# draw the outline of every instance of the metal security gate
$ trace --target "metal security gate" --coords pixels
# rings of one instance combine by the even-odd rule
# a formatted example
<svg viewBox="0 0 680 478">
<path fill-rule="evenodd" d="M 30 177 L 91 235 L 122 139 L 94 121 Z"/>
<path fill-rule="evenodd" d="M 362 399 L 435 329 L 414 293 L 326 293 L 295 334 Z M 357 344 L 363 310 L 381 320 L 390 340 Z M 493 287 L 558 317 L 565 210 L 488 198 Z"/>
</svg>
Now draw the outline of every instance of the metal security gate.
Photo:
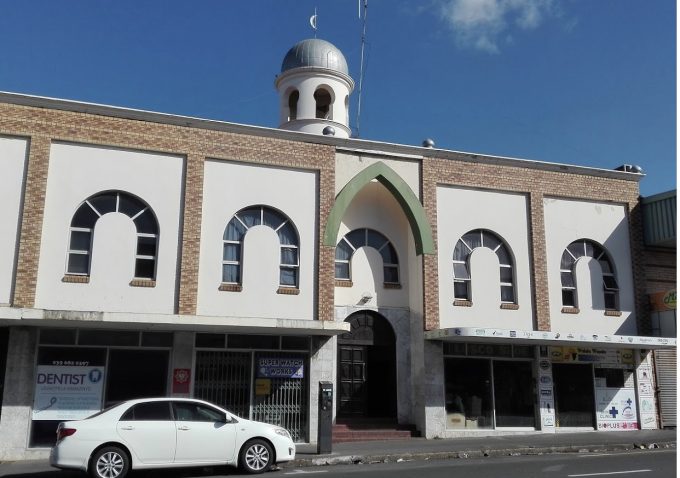
<svg viewBox="0 0 680 478">
<path fill-rule="evenodd" d="M 194 393 L 194 397 L 212 402 L 223 407 L 241 417 L 248 418 L 250 409 L 250 395 L 252 354 L 247 352 L 202 351 L 196 351 L 196 358 Z"/>
<path fill-rule="evenodd" d="M 658 400 L 660 420 L 662 428 L 669 427 L 677 427 L 677 381 L 676 368 L 677 352 L 674 350 L 657 350 L 654 352 L 656 375 L 656 384 L 658 391 Z"/>
<path fill-rule="evenodd" d="M 299 355 L 305 361 L 303 378 L 269 378 L 266 393 L 261 394 L 255 389 L 253 367 L 255 355 L 263 355 L 270 357 L 291 357 L 291 354 L 281 354 L 274 352 L 240 352 L 197 350 L 196 355 L 194 390 L 194 397 L 212 402 L 223 407 L 241 417 L 281 426 L 289 430 L 295 442 L 307 442 L 308 404 L 308 360 L 306 355 Z"/>
<path fill-rule="evenodd" d="M 255 396 L 252 414 L 252 419 L 281 426 L 289 430 L 295 442 L 305 442 L 307 438 L 307 390 L 308 372 L 304 372 L 303 378 L 291 378 L 287 377 L 275 378 L 268 378 L 269 390 L 261 395 L 257 394 Z M 291 354 L 260 353 L 269 357 L 289 358 Z M 309 370 L 306 362 L 303 370 Z"/>
</svg>

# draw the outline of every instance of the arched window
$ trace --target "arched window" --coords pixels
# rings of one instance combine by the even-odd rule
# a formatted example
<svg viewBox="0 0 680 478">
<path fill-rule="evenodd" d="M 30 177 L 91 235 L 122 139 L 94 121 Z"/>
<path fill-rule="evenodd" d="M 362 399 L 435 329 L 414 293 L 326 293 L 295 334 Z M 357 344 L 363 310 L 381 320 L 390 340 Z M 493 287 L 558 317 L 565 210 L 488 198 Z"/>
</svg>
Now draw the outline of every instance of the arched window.
<svg viewBox="0 0 680 478">
<path fill-rule="evenodd" d="M 348 126 L 349 124 L 349 96 L 347 95 L 346 94 L 344 103 L 345 107 L 345 122 Z"/>
<path fill-rule="evenodd" d="M 604 299 L 605 309 L 618 310 L 618 286 L 613 265 L 606 251 L 603 247 L 591 240 L 585 239 L 580 239 L 571 243 L 564 251 L 561 258 L 560 269 L 562 292 L 562 302 L 564 307 L 578 307 L 576 290 L 575 267 L 577 261 L 583 257 L 588 257 L 597 260 L 602 271 Z"/>
<path fill-rule="evenodd" d="M 453 254 L 454 296 L 456 300 L 471 300 L 471 277 L 469 263 L 469 258 L 472 251 L 478 247 L 485 247 L 491 249 L 498 257 L 500 268 L 500 290 L 502 303 L 516 303 L 513 266 L 513 261 L 510 249 L 500 237 L 490 231 L 482 229 L 476 229 L 468 232 L 461 237 L 456 244 Z"/>
<path fill-rule="evenodd" d="M 384 282 L 388 284 L 399 284 L 399 271 L 398 258 L 395 249 L 387 238 L 379 232 L 370 229 L 362 228 L 350 232 L 343 237 L 336 246 L 335 267 L 335 278 L 339 280 L 351 280 L 350 262 L 353 255 L 356 250 L 362 247 L 372 247 L 381 254 L 383 261 Z"/>
<path fill-rule="evenodd" d="M 293 90 L 290 94 L 288 99 L 289 117 L 289 121 L 297 119 L 297 107 L 299 99 L 299 94 L 298 90 Z"/>
<path fill-rule="evenodd" d="M 226 226 L 223 237 L 222 283 L 231 284 L 242 284 L 242 270 L 243 244 L 245 235 L 251 227 L 263 225 L 271 228 L 278 234 L 280 245 L 280 275 L 279 281 L 281 287 L 297 288 L 299 283 L 299 240 L 297 231 L 290 219 L 280 212 L 268 206 L 252 206 L 242 209 L 235 214 Z"/>
<path fill-rule="evenodd" d="M 321 119 L 327 119 L 332 120 L 332 97 L 329 91 L 323 88 L 319 88 L 314 92 L 314 97 L 316 104 L 316 118 Z"/>
<path fill-rule="evenodd" d="M 76 211 L 71 222 L 67 266 L 67 274 L 88 276 L 90 272 L 92 243 L 95 224 L 100 217 L 109 213 L 116 212 L 124 214 L 131 218 L 135 225 L 137 233 L 137 243 L 135 259 L 135 278 L 144 279 L 155 279 L 159 227 L 155 215 L 150 207 L 140 199 L 122 191 L 107 191 L 92 196 L 83 202 Z"/>
</svg>

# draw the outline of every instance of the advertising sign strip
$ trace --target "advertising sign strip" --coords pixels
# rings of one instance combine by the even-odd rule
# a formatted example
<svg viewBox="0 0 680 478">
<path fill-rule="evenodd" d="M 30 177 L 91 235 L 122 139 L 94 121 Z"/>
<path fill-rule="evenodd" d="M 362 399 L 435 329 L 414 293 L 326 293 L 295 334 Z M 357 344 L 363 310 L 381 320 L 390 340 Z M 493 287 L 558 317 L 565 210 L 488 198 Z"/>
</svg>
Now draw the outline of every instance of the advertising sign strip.
<svg viewBox="0 0 680 478">
<path fill-rule="evenodd" d="M 257 376 L 260 378 L 289 378 L 300 379 L 304 378 L 304 359 L 300 358 L 266 357 L 259 357 L 257 365 Z"/>
<path fill-rule="evenodd" d="M 556 424 L 553 390 L 552 365 L 549 359 L 544 358 L 539 360 L 539 392 L 540 406 L 541 428 L 544 430 L 554 428 Z"/>
<path fill-rule="evenodd" d="M 33 420 L 75 420 L 84 418 L 101 410 L 102 395 L 104 380 L 104 367 L 98 366 L 69 366 L 39 365 L 37 369 L 32 417 Z"/>
<path fill-rule="evenodd" d="M 550 347 L 550 357 L 553 362 L 585 362 L 607 364 L 634 365 L 634 355 L 632 349 L 617 349 L 605 348 L 583 347 Z"/>
<path fill-rule="evenodd" d="M 657 428 L 657 415 L 656 402 L 654 396 L 655 385 L 651 365 L 648 354 L 643 360 L 637 371 L 638 382 L 637 382 L 640 405 L 640 420 L 642 429 L 653 429 Z"/>
<path fill-rule="evenodd" d="M 514 341 L 527 344 L 534 342 L 540 344 L 568 345 L 576 343 L 582 343 L 587 346 L 597 344 L 606 344 L 638 348 L 654 348 L 675 347 L 678 340 L 674 338 L 658 337 L 611 335 L 576 333 L 518 330 L 474 327 L 457 327 L 455 328 L 439 329 L 426 332 L 426 338 L 432 340 L 450 339 L 458 337 L 462 340 L 475 338 L 482 339 L 486 342 L 501 341 Z"/>
</svg>

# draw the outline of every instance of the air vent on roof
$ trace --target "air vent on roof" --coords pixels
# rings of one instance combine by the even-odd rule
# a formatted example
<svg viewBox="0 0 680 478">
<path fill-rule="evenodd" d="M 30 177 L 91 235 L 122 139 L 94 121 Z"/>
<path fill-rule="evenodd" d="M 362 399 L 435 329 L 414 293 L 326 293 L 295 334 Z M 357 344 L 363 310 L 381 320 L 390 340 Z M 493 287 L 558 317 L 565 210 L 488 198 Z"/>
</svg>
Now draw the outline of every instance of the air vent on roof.
<svg viewBox="0 0 680 478">
<path fill-rule="evenodd" d="M 643 174 L 644 172 L 642 168 L 640 166 L 636 165 L 624 164 L 614 169 L 620 171 L 621 171 L 638 174 Z"/>
</svg>

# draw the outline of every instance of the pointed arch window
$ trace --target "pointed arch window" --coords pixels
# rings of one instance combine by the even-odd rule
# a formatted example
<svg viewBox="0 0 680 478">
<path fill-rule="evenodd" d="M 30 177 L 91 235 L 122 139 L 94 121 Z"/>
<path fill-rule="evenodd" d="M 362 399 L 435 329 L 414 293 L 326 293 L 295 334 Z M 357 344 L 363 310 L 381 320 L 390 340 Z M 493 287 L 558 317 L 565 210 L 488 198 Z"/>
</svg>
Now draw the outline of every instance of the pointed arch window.
<svg viewBox="0 0 680 478">
<path fill-rule="evenodd" d="M 479 247 L 485 247 L 491 249 L 499 259 L 499 271 L 501 303 L 510 304 L 516 304 L 516 296 L 514 274 L 514 266 L 511 251 L 505 242 L 501 237 L 490 231 L 482 229 L 478 229 L 467 232 L 459 239 L 454 249 L 453 256 L 454 296 L 455 300 L 472 301 L 471 286 L 472 281 L 470 270 L 469 258 L 473 250 Z"/>
<path fill-rule="evenodd" d="M 394 285 L 399 284 L 399 264 L 397 254 L 395 249 L 389 240 L 383 234 L 371 229 L 363 228 L 354 230 L 345 235 L 339 242 L 336 247 L 335 264 L 335 276 L 336 280 L 347 281 L 351 281 L 351 269 L 350 265 L 351 259 L 355 252 L 362 247 L 371 247 L 378 251 L 382 257 L 383 263 L 384 283 Z"/>
<path fill-rule="evenodd" d="M 592 258 L 598 261 L 602 272 L 603 284 L 604 302 L 606 310 L 618 310 L 619 292 L 619 288 L 613 264 L 606 251 L 602 246 L 591 240 L 585 239 L 580 239 L 569 244 L 562 254 L 560 265 L 560 271 L 562 291 L 562 302 L 564 307 L 578 307 L 577 298 L 577 286 L 575 276 L 575 267 L 576 263 L 580 258 L 585 257 Z"/>
<path fill-rule="evenodd" d="M 245 236 L 248 230 L 253 227 L 263 225 L 272 228 L 278 236 L 280 244 L 279 284 L 283 288 L 297 288 L 299 284 L 299 238 L 297 230 L 291 220 L 282 213 L 270 207 L 260 205 L 243 208 L 235 214 L 226 226 L 223 237 L 222 283 L 240 285 L 242 280 L 243 245 Z"/>
<path fill-rule="evenodd" d="M 152 209 L 142 200 L 128 193 L 121 191 L 106 191 L 94 195 L 84 201 L 77 209 L 70 224 L 66 271 L 67 275 L 80 276 L 89 276 L 91 265 L 91 253 L 94 229 L 97 221 L 106 214 L 116 212 L 124 214 L 135 223 L 137 240 L 134 278 L 155 280 L 159 231 L 157 219 Z"/>
</svg>

